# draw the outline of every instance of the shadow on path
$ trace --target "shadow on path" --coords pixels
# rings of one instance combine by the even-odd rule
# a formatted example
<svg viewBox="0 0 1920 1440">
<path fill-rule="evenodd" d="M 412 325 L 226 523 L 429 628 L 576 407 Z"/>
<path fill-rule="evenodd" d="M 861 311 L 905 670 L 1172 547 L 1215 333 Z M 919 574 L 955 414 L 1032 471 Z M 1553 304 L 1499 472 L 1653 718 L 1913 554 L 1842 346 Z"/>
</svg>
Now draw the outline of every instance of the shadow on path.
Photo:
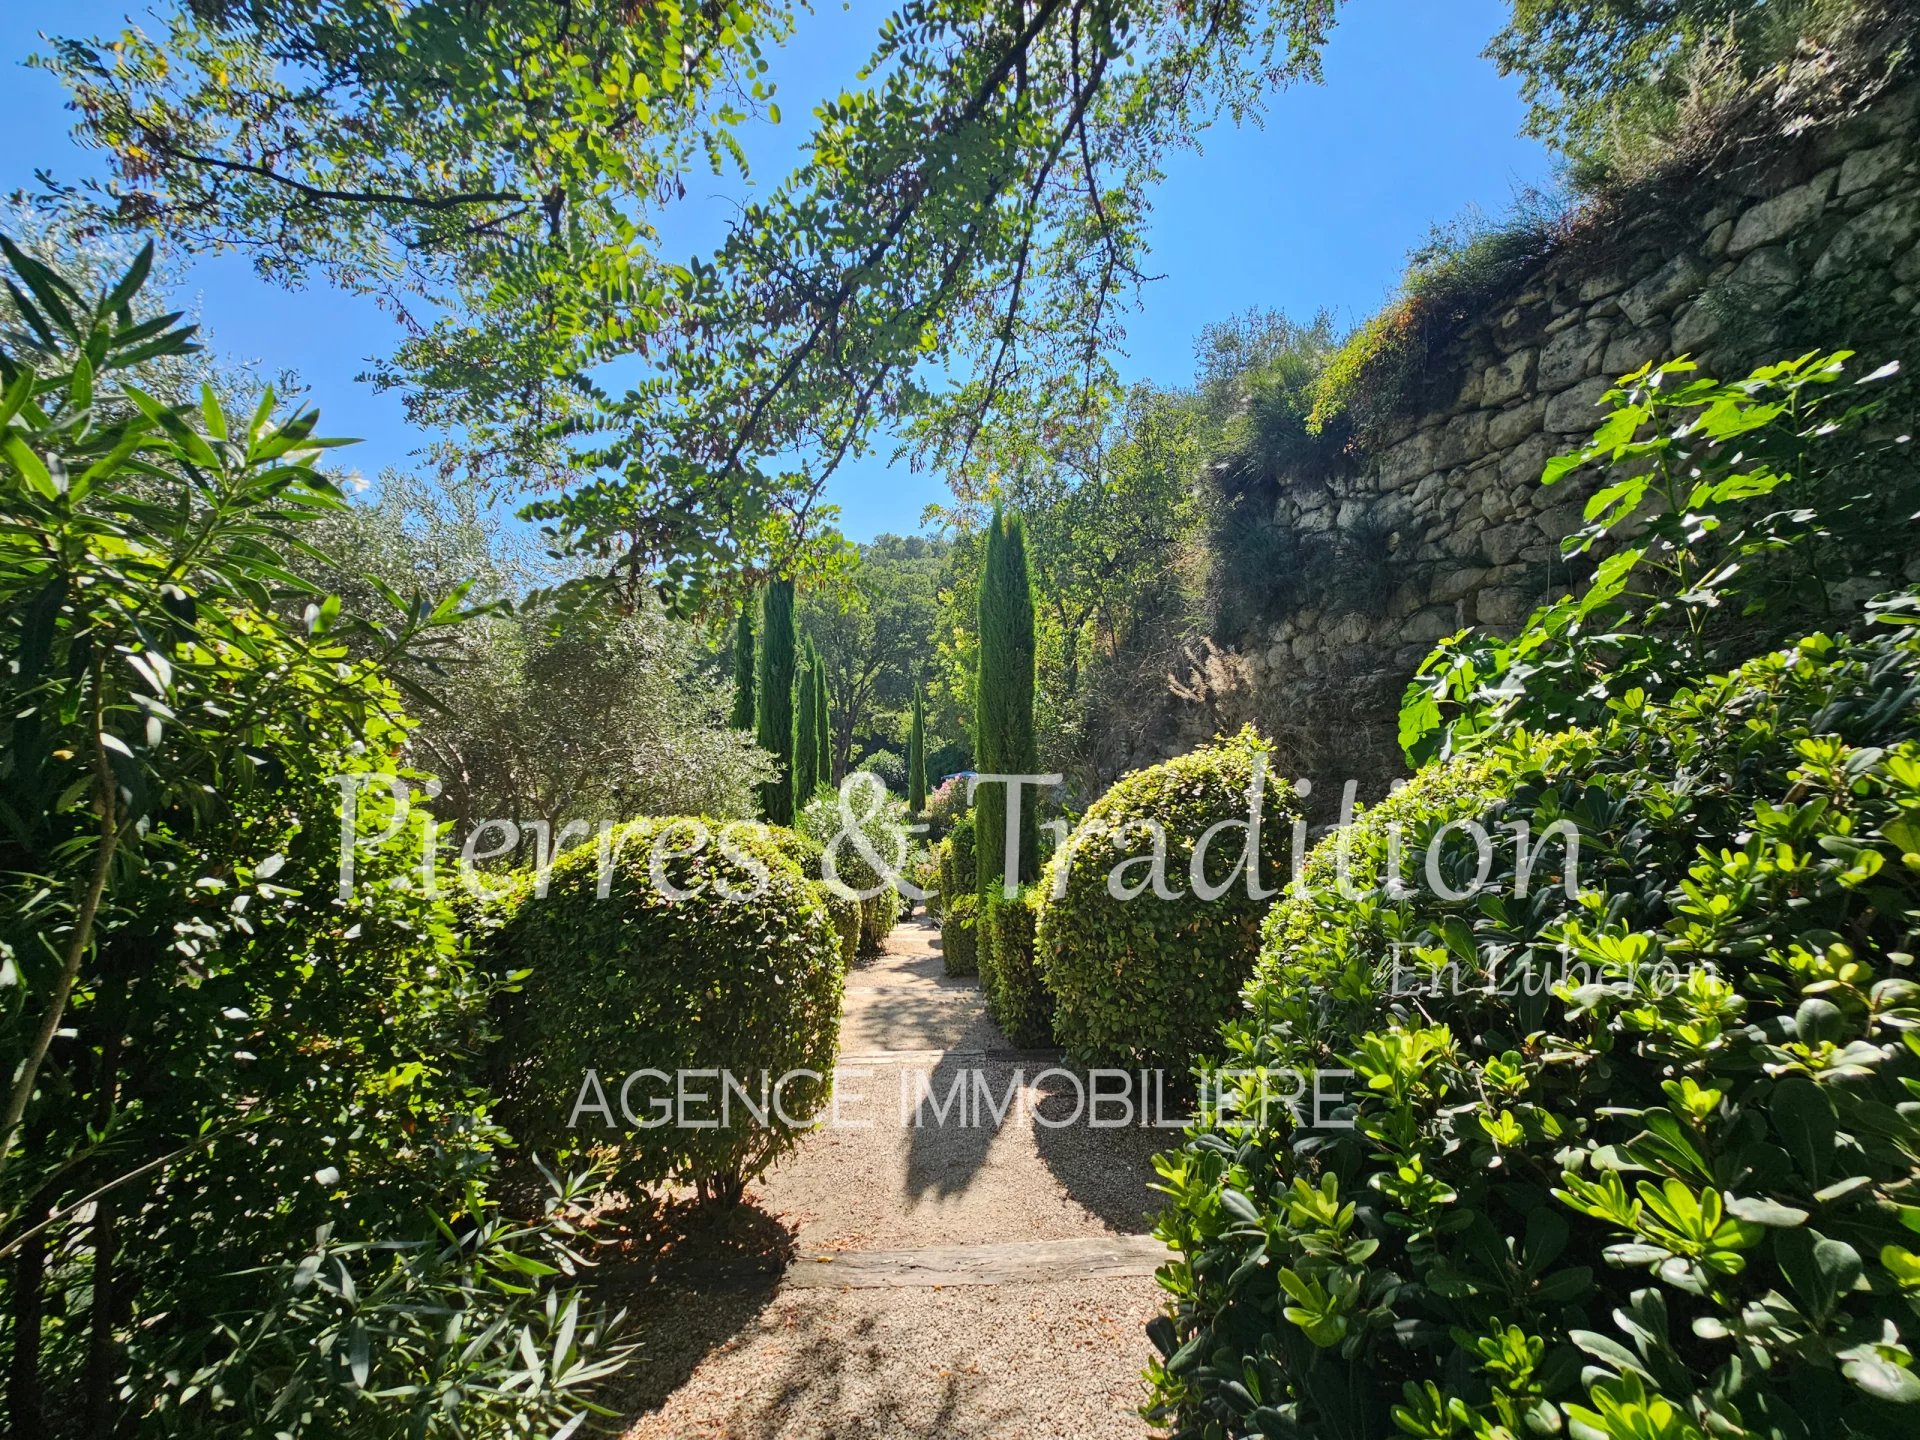
<svg viewBox="0 0 1920 1440">
<path fill-rule="evenodd" d="M 1115 1095 L 1121 1082 L 1112 1073 L 1102 1079 L 1100 1109 L 1094 1112 L 1091 1102 L 1091 1082 L 1085 1069 L 1062 1066 L 1042 1078 L 1032 1120 L 1035 1145 L 1045 1165 L 1075 1201 L 1117 1232 L 1140 1234 L 1148 1232 L 1165 1198 L 1148 1187 L 1156 1178 L 1151 1156 L 1180 1144 L 1181 1128 L 1141 1128 L 1140 1076 L 1134 1071 L 1127 1085 L 1132 1108 L 1130 1123 L 1091 1124 L 1096 1113 L 1105 1122 L 1121 1121 L 1124 1113 Z M 1150 1076 L 1146 1088 L 1148 1121 L 1152 1120 L 1155 1103 Z"/>
<path fill-rule="evenodd" d="M 642 1194 L 607 1217 L 622 1237 L 599 1254 L 589 1282 L 598 1296 L 629 1312 L 626 1337 L 641 1344 L 641 1360 L 625 1372 L 602 1401 L 631 1419 L 654 1410 L 679 1388 L 710 1353 L 727 1347 L 753 1326 L 772 1299 L 794 1251 L 791 1230 L 749 1200 L 727 1210 L 703 1209 Z"/>
</svg>

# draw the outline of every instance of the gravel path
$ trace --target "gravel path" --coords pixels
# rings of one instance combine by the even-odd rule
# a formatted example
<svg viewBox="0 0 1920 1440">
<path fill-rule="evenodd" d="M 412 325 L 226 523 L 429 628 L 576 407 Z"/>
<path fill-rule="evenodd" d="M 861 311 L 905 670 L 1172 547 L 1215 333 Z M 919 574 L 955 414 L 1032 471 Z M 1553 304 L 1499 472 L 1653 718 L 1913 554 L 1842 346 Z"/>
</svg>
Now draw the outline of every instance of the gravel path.
<svg viewBox="0 0 1920 1440">
<path fill-rule="evenodd" d="M 725 1281 L 654 1285 L 634 1303 L 649 1339 L 641 1389 L 629 1397 L 633 1440 L 1146 1440 L 1141 1372 L 1151 1352 L 1142 1330 L 1160 1304 L 1148 1249 L 1118 1246 L 1141 1273 L 1094 1279 L 1073 1274 L 1074 1256 L 1103 1250 L 1096 1237 L 1145 1234 L 1154 1202 L 1150 1156 L 1176 1136 L 1106 1104 L 1100 1129 L 1088 1125 L 1083 1084 L 1051 1054 L 1014 1052 L 986 1014 L 977 983 L 942 975 L 937 929 L 919 920 L 896 927 L 883 955 L 857 965 L 846 984 L 837 1115 L 749 1193 L 752 1224 L 786 1236 L 785 1252 L 808 1282 L 780 1284 L 777 1267 L 752 1268 Z M 898 1263 L 903 1275 L 922 1273 L 914 1259 L 985 1259 L 1008 1243 L 1052 1262 L 987 1268 L 1022 1277 L 987 1283 L 833 1287 L 813 1268 L 858 1253 L 865 1269 Z"/>
</svg>

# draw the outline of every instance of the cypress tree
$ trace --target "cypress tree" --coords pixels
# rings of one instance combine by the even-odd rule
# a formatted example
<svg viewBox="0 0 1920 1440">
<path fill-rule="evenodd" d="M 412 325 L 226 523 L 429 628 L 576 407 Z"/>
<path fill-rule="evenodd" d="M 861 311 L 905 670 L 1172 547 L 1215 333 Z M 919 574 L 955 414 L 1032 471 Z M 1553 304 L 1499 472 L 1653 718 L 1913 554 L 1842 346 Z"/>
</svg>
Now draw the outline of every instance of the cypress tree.
<svg viewBox="0 0 1920 1440">
<path fill-rule="evenodd" d="M 916 680 L 914 691 L 911 722 L 908 744 L 907 767 L 908 805 L 911 813 L 917 815 L 925 811 L 928 786 L 925 765 L 924 719 L 921 684 Z"/>
<path fill-rule="evenodd" d="M 794 804 L 796 813 L 803 809 L 819 784 L 819 720 L 817 675 L 819 660 L 812 641 L 809 637 L 802 646 L 801 668 L 797 684 L 797 714 L 794 747 Z"/>
<path fill-rule="evenodd" d="M 781 770 L 779 777 L 762 787 L 762 812 L 772 824 L 791 825 L 794 817 L 794 776 L 793 772 L 795 648 L 794 589 L 792 580 L 777 580 L 769 584 L 763 596 L 756 684 L 758 744 L 776 758 Z"/>
<path fill-rule="evenodd" d="M 735 632 L 733 647 L 734 698 L 729 723 L 733 728 L 751 730 L 756 724 L 754 667 L 755 663 L 753 604 L 750 600 L 742 605 Z"/>
<path fill-rule="evenodd" d="M 821 783 L 830 787 L 834 785 L 832 753 L 832 729 L 830 719 L 830 712 L 824 666 L 819 664 L 817 654 L 814 679 L 816 690 L 816 713 L 818 717 L 818 775 Z"/>
<path fill-rule="evenodd" d="M 975 684 L 974 727 L 975 765 L 987 774 L 1033 774 L 1038 769 L 1033 717 L 1036 668 L 1033 607 L 1023 520 L 1018 513 L 996 509 L 988 532 L 978 602 L 978 666 Z M 977 789 L 975 850 L 977 882 L 982 894 L 1000 890 L 1008 873 L 1023 884 L 1038 876 L 1038 827 L 1033 793 L 1022 793 L 1022 820 L 1011 865 L 1006 854 L 1007 786 L 992 782 Z"/>
</svg>

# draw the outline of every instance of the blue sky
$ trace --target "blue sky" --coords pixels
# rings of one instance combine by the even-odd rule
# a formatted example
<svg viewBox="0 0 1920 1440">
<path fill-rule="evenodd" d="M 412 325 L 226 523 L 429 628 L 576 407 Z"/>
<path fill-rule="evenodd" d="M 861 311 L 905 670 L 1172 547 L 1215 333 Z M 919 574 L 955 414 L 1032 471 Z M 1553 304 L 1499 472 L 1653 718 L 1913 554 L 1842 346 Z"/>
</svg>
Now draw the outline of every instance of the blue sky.
<svg viewBox="0 0 1920 1440">
<path fill-rule="evenodd" d="M 1154 206 L 1152 272 L 1159 274 L 1131 322 L 1123 374 L 1174 385 L 1191 378 L 1194 338 L 1202 325 L 1254 307 L 1274 307 L 1304 319 L 1324 306 L 1349 325 L 1367 316 L 1390 294 L 1408 253 L 1438 223 L 1474 208 L 1497 215 L 1523 188 L 1551 184 L 1549 160 L 1540 146 L 1517 135 L 1524 114 L 1514 86 L 1478 54 L 1505 17 L 1502 0 L 1350 0 L 1325 55 L 1326 83 L 1277 96 L 1261 127 L 1217 127 L 1197 149 L 1172 156 Z M 186 290 L 222 352 L 301 373 L 330 433 L 362 436 L 365 443 L 339 457 L 369 473 L 402 464 L 430 438 L 406 425 L 397 396 L 376 394 L 355 377 L 396 338 L 393 323 L 369 301 L 318 287 L 293 293 L 262 282 L 235 256 L 213 256 L 192 264 Z M 40 45 L 38 33 L 103 33 L 147 12 L 144 0 L 5 0 L 0 5 L 0 55 L 11 68 L 0 82 L 0 193 L 31 186 L 37 167 L 69 180 L 99 172 L 99 158 L 72 143 L 62 89 L 45 73 L 14 67 Z M 785 123 L 754 142 L 749 154 L 761 184 L 777 183 L 798 153 L 812 105 L 851 84 L 887 5 L 878 0 L 824 1 L 773 65 Z M 923 506 L 943 496 L 938 478 L 890 464 L 885 449 L 842 468 L 829 489 L 851 537 L 917 530 Z M 704 176 L 690 185 L 695 210 L 676 221 L 669 236 L 689 248 L 717 237 L 740 192 Z"/>
</svg>

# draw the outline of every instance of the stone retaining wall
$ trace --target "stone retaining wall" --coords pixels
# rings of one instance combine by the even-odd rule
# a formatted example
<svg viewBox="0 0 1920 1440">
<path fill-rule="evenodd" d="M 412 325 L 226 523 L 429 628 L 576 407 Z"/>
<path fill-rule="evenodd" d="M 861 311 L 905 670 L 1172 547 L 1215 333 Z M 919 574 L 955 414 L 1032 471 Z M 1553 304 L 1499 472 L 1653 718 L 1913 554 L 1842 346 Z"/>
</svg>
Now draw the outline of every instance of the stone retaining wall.
<svg viewBox="0 0 1920 1440">
<path fill-rule="evenodd" d="M 1691 353 L 1709 374 L 1743 373 L 1755 363 L 1832 342 L 1836 307 L 1847 311 L 1844 340 L 1874 363 L 1900 356 L 1920 315 L 1920 86 L 1886 94 L 1868 112 L 1813 127 L 1685 190 L 1678 202 L 1621 223 L 1617 233 L 1549 260 L 1429 359 L 1403 418 L 1350 463 L 1294 477 L 1280 489 L 1274 521 L 1325 542 L 1365 522 L 1385 534 L 1376 602 L 1361 610 L 1309 593 L 1295 610 L 1241 638 L 1227 666 L 1241 694 L 1175 698 L 1168 750 L 1195 744 L 1220 724 L 1248 715 L 1279 739 L 1297 773 L 1314 774 L 1324 803 L 1352 776 L 1369 799 L 1404 771 L 1394 736 L 1399 693 L 1434 641 L 1466 625 L 1511 633 L 1535 605 L 1569 580 L 1557 543 L 1580 523 L 1583 494 L 1537 484 L 1545 460 L 1582 442 L 1601 417 L 1594 406 L 1613 379 L 1650 361 Z"/>
</svg>

